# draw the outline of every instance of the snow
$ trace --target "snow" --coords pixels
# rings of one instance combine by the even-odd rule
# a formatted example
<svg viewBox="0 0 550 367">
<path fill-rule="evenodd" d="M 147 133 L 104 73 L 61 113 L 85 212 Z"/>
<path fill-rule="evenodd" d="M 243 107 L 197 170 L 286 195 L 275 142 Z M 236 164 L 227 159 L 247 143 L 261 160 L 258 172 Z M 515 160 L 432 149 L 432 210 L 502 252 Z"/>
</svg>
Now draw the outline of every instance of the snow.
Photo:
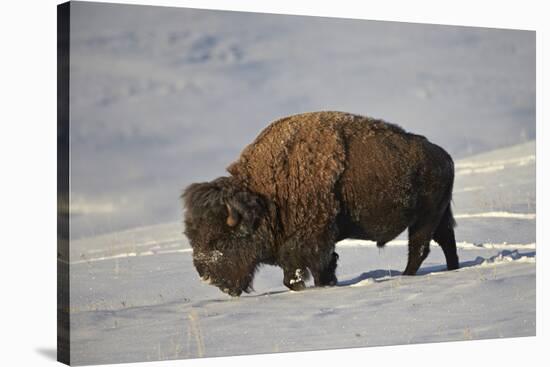
<svg viewBox="0 0 550 367">
<path fill-rule="evenodd" d="M 501 211 L 497 211 L 495 212 L 474 213 L 470 214 L 459 214 L 454 218 L 478 218 L 482 217 L 503 218 L 527 219 L 535 219 L 537 214 L 531 213 L 513 213 Z"/>
<path fill-rule="evenodd" d="M 183 187 L 193 182 L 213 179 L 224 174 L 225 169 L 268 123 L 286 115 L 317 110 L 340 110 L 384 119 L 416 133 L 424 134 L 458 158 L 535 139 L 535 32 L 307 17 L 75 2 L 71 22 L 71 235 L 73 239 L 179 220 L 179 207 L 174 204 Z M 534 158 L 532 153 L 504 158 L 497 156 L 472 166 L 457 166 L 457 176 L 472 174 L 479 170 L 497 170 Z"/>
<path fill-rule="evenodd" d="M 525 165 L 507 167 L 504 171 L 479 173 L 457 181 L 454 210 L 457 215 L 457 244 L 461 269 L 446 272 L 443 253 L 434 242 L 418 276 L 401 276 L 407 257 L 406 241 L 402 236 L 379 250 L 372 241 L 344 240 L 336 245 L 340 256 L 337 274 L 340 283 L 336 287 L 310 288 L 300 292 L 289 292 L 282 284 L 282 269 L 263 266 L 256 276 L 253 293 L 236 298 L 229 297 L 211 285 L 201 282 L 192 264 L 191 250 L 183 237 L 175 248 L 173 234 L 182 224 L 174 223 L 135 229 L 148 240 L 133 245 L 141 252 L 125 252 L 128 247 L 120 238 L 133 238 L 130 231 L 88 238 L 85 246 L 76 247 L 89 249 L 85 258 L 71 262 L 71 294 L 72 358 L 76 364 L 124 362 L 322 349 L 526 336 L 535 335 L 535 288 L 536 246 L 534 242 L 535 215 L 519 218 L 512 216 L 462 216 L 460 211 L 473 205 L 468 196 L 475 195 L 475 203 L 491 202 L 496 213 L 513 206 L 523 210 L 535 207 L 529 200 L 535 184 L 535 161 Z M 534 144 L 528 143 L 497 151 L 498 155 L 512 154 L 519 149 L 525 153 L 534 153 Z M 507 184 L 473 192 L 461 188 L 495 181 Z M 484 155 L 457 161 L 472 164 L 480 161 Z M 500 202 L 489 200 L 495 195 L 504 199 Z M 500 241 L 508 238 L 519 238 L 517 242 Z"/>
<path fill-rule="evenodd" d="M 534 33 L 530 32 L 319 18 L 247 14 L 75 2 L 71 46 L 71 359 L 74 364 L 126 362 L 491 338 L 535 335 L 536 204 L 535 183 Z M 381 117 L 427 137 L 446 148 L 455 158 L 456 177 L 452 205 L 457 222 L 456 235 L 461 269 L 447 272 L 443 253 L 434 242 L 418 276 L 401 276 L 407 260 L 406 233 L 379 249 L 370 241 L 345 240 L 337 244 L 339 284 L 335 287 L 311 288 L 298 292 L 287 291 L 280 268 L 264 265 L 256 275 L 253 292 L 234 299 L 200 279 L 192 263 L 192 251 L 183 233 L 179 195 L 186 183 L 216 178 L 268 122 L 294 112 L 333 109 Z"/>
</svg>

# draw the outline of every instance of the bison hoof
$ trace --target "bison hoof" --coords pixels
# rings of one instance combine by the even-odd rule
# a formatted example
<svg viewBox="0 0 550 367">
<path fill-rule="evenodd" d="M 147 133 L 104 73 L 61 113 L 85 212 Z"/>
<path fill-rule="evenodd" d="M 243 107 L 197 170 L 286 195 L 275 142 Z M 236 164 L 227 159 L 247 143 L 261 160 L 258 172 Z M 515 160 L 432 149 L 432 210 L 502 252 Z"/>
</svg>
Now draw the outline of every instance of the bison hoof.
<svg viewBox="0 0 550 367">
<path fill-rule="evenodd" d="M 240 297 L 240 296 L 242 292 L 241 290 L 235 289 L 224 288 L 220 290 L 224 291 L 223 292 L 231 296 L 232 297 Z"/>
<path fill-rule="evenodd" d="M 303 281 L 294 281 L 294 279 L 293 279 L 291 280 L 290 281 L 290 285 L 289 283 L 288 288 L 294 291 L 300 291 L 305 289 L 306 287 L 305 282 Z"/>
<path fill-rule="evenodd" d="M 330 286 L 336 286 L 338 283 L 338 281 L 335 275 L 334 274 L 330 275 L 327 275 L 325 274 L 318 279 L 315 284 L 317 286 L 323 287 Z"/>
<path fill-rule="evenodd" d="M 292 272 L 288 271 L 285 271 L 284 281 L 283 282 L 285 286 L 294 291 L 298 291 L 302 290 L 306 288 L 305 281 L 307 278 L 307 273 L 303 269 L 299 268 Z"/>
</svg>

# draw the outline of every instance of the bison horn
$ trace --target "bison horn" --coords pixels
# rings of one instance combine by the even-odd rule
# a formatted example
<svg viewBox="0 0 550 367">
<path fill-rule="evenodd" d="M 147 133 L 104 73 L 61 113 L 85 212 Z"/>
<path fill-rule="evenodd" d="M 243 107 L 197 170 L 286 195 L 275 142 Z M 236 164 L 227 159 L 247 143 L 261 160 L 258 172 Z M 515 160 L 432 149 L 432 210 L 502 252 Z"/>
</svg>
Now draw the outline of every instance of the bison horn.
<svg viewBox="0 0 550 367">
<path fill-rule="evenodd" d="M 226 220 L 227 225 L 231 227 L 235 227 L 239 222 L 240 217 L 239 216 L 238 212 L 237 212 L 231 208 L 232 207 L 228 204 L 226 204 L 227 210 L 228 210 L 228 214 L 227 221 Z"/>
</svg>

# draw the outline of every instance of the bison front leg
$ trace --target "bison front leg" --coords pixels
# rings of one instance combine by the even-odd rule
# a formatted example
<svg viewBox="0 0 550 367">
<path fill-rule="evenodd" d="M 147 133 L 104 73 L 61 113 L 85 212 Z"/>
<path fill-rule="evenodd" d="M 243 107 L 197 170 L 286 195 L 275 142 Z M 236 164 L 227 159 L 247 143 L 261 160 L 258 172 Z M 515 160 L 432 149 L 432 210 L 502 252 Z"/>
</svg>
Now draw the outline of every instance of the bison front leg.
<svg viewBox="0 0 550 367">
<path fill-rule="evenodd" d="M 330 256 L 328 263 L 322 264 L 316 264 L 310 267 L 314 280 L 315 286 L 333 286 L 337 284 L 337 279 L 335 274 L 337 266 L 337 263 L 339 256 L 336 252 L 332 252 Z"/>
<path fill-rule="evenodd" d="M 304 268 L 292 266 L 293 267 L 287 267 L 283 268 L 284 274 L 284 285 L 290 289 L 294 291 L 298 291 L 302 290 L 306 288 L 305 282 L 307 279 L 307 271 L 304 266 Z"/>
</svg>

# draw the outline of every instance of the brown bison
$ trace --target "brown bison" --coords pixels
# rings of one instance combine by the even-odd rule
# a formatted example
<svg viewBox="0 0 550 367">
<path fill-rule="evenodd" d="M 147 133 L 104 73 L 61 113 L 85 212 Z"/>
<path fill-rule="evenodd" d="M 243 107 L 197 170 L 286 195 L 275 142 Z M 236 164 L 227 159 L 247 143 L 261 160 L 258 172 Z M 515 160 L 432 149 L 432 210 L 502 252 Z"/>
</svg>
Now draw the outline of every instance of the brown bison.
<svg viewBox="0 0 550 367">
<path fill-rule="evenodd" d="M 239 159 L 227 168 L 230 175 L 208 182 L 191 184 L 183 193 L 185 232 L 192 246 L 194 264 L 201 278 L 233 296 L 250 291 L 254 273 L 260 264 L 279 265 L 284 271 L 284 285 L 293 290 L 302 290 L 310 271 L 316 286 L 336 285 L 337 281 L 335 274 L 338 256 L 334 251 L 336 242 L 347 238 L 371 240 L 382 246 L 408 228 L 409 240 L 407 265 L 403 275 L 414 275 L 429 252 L 430 240 L 434 239 L 443 249 L 448 269 L 458 268 L 451 200 L 454 175 L 453 159 L 441 148 L 429 142 L 425 137 L 409 133 L 397 126 L 380 120 L 341 112 L 313 112 L 283 118 L 272 123 L 242 152 Z"/>
</svg>

